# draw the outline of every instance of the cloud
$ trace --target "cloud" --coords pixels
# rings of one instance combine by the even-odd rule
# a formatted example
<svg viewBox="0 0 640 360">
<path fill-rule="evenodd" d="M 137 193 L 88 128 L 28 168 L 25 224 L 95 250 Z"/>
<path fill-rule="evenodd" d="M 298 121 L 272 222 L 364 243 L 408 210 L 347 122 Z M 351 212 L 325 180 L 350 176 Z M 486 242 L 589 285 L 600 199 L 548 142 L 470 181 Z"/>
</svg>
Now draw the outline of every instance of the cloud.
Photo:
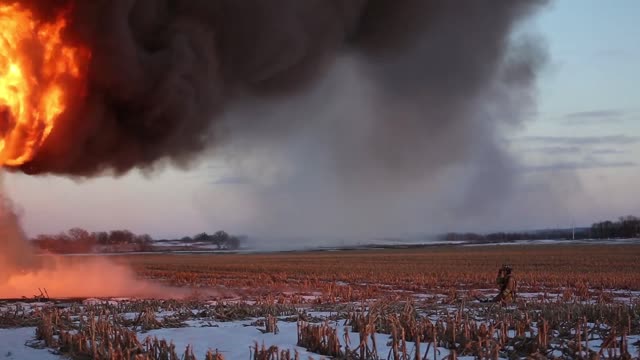
<svg viewBox="0 0 640 360">
<path fill-rule="evenodd" d="M 525 149 L 524 152 L 531 152 L 547 154 L 556 154 L 554 155 L 563 154 L 579 154 L 584 150 L 578 146 L 545 146 L 543 147 L 538 147 Z"/>
<path fill-rule="evenodd" d="M 614 161 L 592 160 L 586 160 L 584 161 L 574 161 L 560 162 L 542 165 L 525 166 L 524 171 L 527 172 L 544 172 L 584 170 L 591 169 L 616 168 L 625 168 L 638 166 L 637 163 L 630 161 Z"/>
<path fill-rule="evenodd" d="M 629 165 L 628 163 L 620 162 L 619 156 L 628 155 L 640 142 L 640 136 L 633 136 L 621 134 L 613 134 L 615 135 L 593 136 L 531 136 L 520 138 L 519 144 L 522 144 L 519 151 L 523 154 L 530 154 L 537 157 L 541 156 L 546 157 L 563 157 L 567 162 L 556 165 L 545 165 L 541 167 L 534 167 L 535 170 L 551 168 L 553 169 L 560 168 L 564 169 L 573 168 L 588 168 L 595 167 L 591 164 L 596 164 L 596 167 L 617 167 L 620 165 Z M 619 163 L 606 164 L 598 157 L 603 156 L 617 159 Z"/>
<path fill-rule="evenodd" d="M 604 123 L 621 122 L 626 113 L 619 109 L 599 109 L 601 110 L 582 111 L 569 113 L 564 115 L 563 123 L 567 125 L 585 125 L 597 123 Z"/>
<path fill-rule="evenodd" d="M 598 110 L 588 111 L 574 112 L 566 114 L 564 118 L 573 119 L 596 118 L 603 118 L 620 117 L 624 115 L 624 112 L 620 110 L 610 109 L 603 110 Z"/>
<path fill-rule="evenodd" d="M 629 152 L 628 151 L 620 149 L 610 148 L 602 148 L 598 149 L 595 149 L 590 152 L 593 155 L 619 155 L 626 154 Z"/>
<path fill-rule="evenodd" d="M 572 146 L 599 145 L 627 145 L 640 143 L 640 136 L 631 136 L 620 134 L 613 134 L 615 135 L 595 136 L 532 136 L 524 137 L 523 140 L 530 143 L 545 144 L 549 145 Z"/>
</svg>

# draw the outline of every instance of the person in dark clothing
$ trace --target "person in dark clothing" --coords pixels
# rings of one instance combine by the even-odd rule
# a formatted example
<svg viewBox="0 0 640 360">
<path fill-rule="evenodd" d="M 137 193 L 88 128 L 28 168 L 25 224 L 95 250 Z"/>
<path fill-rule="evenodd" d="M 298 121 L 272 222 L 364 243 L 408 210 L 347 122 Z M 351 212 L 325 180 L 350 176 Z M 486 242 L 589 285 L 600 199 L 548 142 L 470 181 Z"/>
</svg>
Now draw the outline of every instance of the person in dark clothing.
<svg viewBox="0 0 640 360">
<path fill-rule="evenodd" d="M 514 278 L 512 274 L 512 270 L 511 266 L 507 265 L 503 265 L 498 271 L 496 282 L 498 286 L 499 292 L 494 298 L 493 301 L 505 304 L 511 303 L 515 297 L 516 283 Z"/>
</svg>

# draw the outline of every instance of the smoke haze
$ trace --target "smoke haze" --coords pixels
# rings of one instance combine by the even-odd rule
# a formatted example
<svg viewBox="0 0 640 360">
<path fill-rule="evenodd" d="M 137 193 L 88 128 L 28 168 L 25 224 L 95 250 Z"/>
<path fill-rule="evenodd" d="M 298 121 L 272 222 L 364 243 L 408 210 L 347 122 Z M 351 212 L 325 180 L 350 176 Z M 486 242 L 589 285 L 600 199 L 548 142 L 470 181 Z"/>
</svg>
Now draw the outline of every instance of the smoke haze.
<svg viewBox="0 0 640 360">
<path fill-rule="evenodd" d="M 340 135 L 331 145 L 337 146 L 339 170 L 354 169 L 353 164 L 363 161 L 381 170 L 375 173 L 404 179 L 407 171 L 419 176 L 434 171 L 433 167 L 463 159 L 469 151 L 448 147 L 445 155 L 427 151 L 454 138 L 464 145 L 471 135 L 495 138 L 494 128 L 501 122 L 517 122 L 517 115 L 501 113 L 506 108 L 520 106 L 535 76 L 541 57 L 537 47 L 531 41 L 513 46 L 510 36 L 514 25 L 547 1 L 539 0 L 497 0 L 487 4 L 438 0 L 421 1 L 357 0 L 192 1 L 145 0 L 53 1 L 30 0 L 28 7 L 37 9 L 42 16 L 51 16 L 61 9 L 70 9 L 67 39 L 91 48 L 87 94 L 70 107 L 34 159 L 19 169 L 30 174 L 52 173 L 84 177 L 103 173 L 122 174 L 135 167 L 150 169 L 161 159 L 185 168 L 204 150 L 243 137 L 245 130 L 256 135 L 262 143 L 278 142 L 282 136 L 306 126 L 307 116 L 291 119 L 265 120 L 260 112 L 251 118 L 236 118 L 231 136 L 219 120 L 231 107 L 251 107 L 254 101 L 282 101 L 305 93 L 314 84 L 325 79 L 341 59 L 354 62 L 368 91 L 375 92 L 364 101 L 375 101 L 364 116 L 375 115 L 375 119 L 343 118 L 329 130 Z M 488 109 L 487 98 L 507 97 L 498 109 Z M 332 104 L 321 100 L 306 111 L 314 112 Z"/>
<path fill-rule="evenodd" d="M 497 2 L 490 6 L 447 2 L 431 9 L 429 26 L 420 29 L 410 46 L 396 54 L 379 57 L 348 53 L 337 56 L 324 75 L 308 90 L 283 99 L 267 101 L 258 97 L 233 103 L 217 126 L 225 131 L 227 142 L 217 154 L 225 157 L 234 168 L 227 177 L 237 183 L 217 184 L 221 192 L 230 191 L 240 195 L 224 202 L 243 201 L 251 211 L 244 222 L 238 221 L 238 231 L 247 231 L 269 238 L 269 244 L 280 238 L 298 239 L 310 236 L 317 245 L 319 239 L 348 241 L 459 229 L 487 230 L 497 225 L 487 223 L 514 209 L 503 206 L 511 202 L 522 206 L 520 191 L 532 182 L 545 184 L 543 179 L 525 179 L 517 160 L 510 155 L 508 137 L 535 109 L 535 80 L 546 59 L 543 43 L 533 36 L 514 36 L 515 24 L 539 3 L 523 2 Z"/>
<path fill-rule="evenodd" d="M 166 162 L 185 169 L 209 155 L 227 160 L 233 169 L 233 175 L 251 186 L 243 196 L 251 212 L 240 230 L 279 236 L 342 234 L 358 238 L 428 228 L 434 225 L 460 224 L 461 218 L 480 225 L 485 214 L 501 210 L 500 203 L 520 182 L 518 166 L 509 154 L 505 135 L 518 127 L 535 106 L 535 78 L 547 59 L 541 40 L 518 32 L 518 25 L 544 6 L 547 0 L 499 0 L 484 2 L 445 0 L 268 0 L 137 0 L 55 1 L 29 0 L 30 7 L 49 17 L 61 9 L 70 9 L 67 39 L 91 48 L 87 94 L 76 99 L 32 161 L 15 170 L 33 174 L 58 174 L 81 178 L 104 174 L 121 175 L 136 167 L 148 172 Z"/>
<path fill-rule="evenodd" d="M 130 267 L 99 257 L 67 257 L 52 255 L 36 255 L 20 226 L 18 217 L 13 208 L 10 200 L 2 195 L 0 199 L 0 299 L 39 296 L 41 291 L 53 298 L 84 297 L 117 297 L 170 298 L 184 297 L 189 295 L 189 290 L 172 288 L 137 279 L 136 275 Z"/>
</svg>

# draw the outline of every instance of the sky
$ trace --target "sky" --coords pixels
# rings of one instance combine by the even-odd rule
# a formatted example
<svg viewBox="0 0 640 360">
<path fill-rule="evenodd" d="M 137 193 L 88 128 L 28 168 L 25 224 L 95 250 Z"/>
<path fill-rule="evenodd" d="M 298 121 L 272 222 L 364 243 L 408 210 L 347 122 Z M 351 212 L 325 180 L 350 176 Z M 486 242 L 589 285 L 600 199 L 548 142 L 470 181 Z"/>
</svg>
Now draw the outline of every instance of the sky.
<svg viewBox="0 0 640 360">
<path fill-rule="evenodd" d="M 529 181 L 504 209 L 516 209 L 494 217 L 489 227 L 497 230 L 588 225 L 595 221 L 630 214 L 640 215 L 637 185 L 640 174 L 640 104 L 640 67 L 640 31 L 636 18 L 640 11 L 640 2 L 635 0 L 602 1 L 598 0 L 556 0 L 526 25 L 542 36 L 550 53 L 549 64 L 539 79 L 537 112 L 508 138 L 509 149 L 522 165 L 519 170 Z M 108 177 L 79 181 L 54 176 L 34 177 L 17 174 L 3 174 L 3 182 L 28 235 L 55 233 L 77 226 L 96 231 L 125 228 L 138 233 L 148 233 L 156 237 L 175 237 L 224 229 L 243 234 L 256 211 L 251 189 L 237 181 L 237 175 L 220 159 L 211 153 L 203 155 L 201 163 L 188 171 L 167 167 L 148 175 L 135 171 L 118 179 Z M 541 193 L 555 200 L 552 204 L 535 204 Z M 425 226 L 424 232 L 445 230 Z"/>
</svg>

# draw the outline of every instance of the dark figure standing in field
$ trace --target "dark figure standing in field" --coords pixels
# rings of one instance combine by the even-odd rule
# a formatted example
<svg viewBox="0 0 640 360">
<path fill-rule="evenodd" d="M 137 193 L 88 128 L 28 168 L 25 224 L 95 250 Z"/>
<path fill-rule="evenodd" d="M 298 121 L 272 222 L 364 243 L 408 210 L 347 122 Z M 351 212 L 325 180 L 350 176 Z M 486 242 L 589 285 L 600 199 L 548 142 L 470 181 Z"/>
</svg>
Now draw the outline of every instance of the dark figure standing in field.
<svg viewBox="0 0 640 360">
<path fill-rule="evenodd" d="M 511 266 L 503 265 L 499 270 L 497 275 L 496 282 L 499 289 L 499 293 L 494 297 L 493 302 L 499 302 L 503 304 L 511 303 L 514 299 L 515 296 L 516 284 L 515 280 L 512 275 L 512 270 Z"/>
</svg>

